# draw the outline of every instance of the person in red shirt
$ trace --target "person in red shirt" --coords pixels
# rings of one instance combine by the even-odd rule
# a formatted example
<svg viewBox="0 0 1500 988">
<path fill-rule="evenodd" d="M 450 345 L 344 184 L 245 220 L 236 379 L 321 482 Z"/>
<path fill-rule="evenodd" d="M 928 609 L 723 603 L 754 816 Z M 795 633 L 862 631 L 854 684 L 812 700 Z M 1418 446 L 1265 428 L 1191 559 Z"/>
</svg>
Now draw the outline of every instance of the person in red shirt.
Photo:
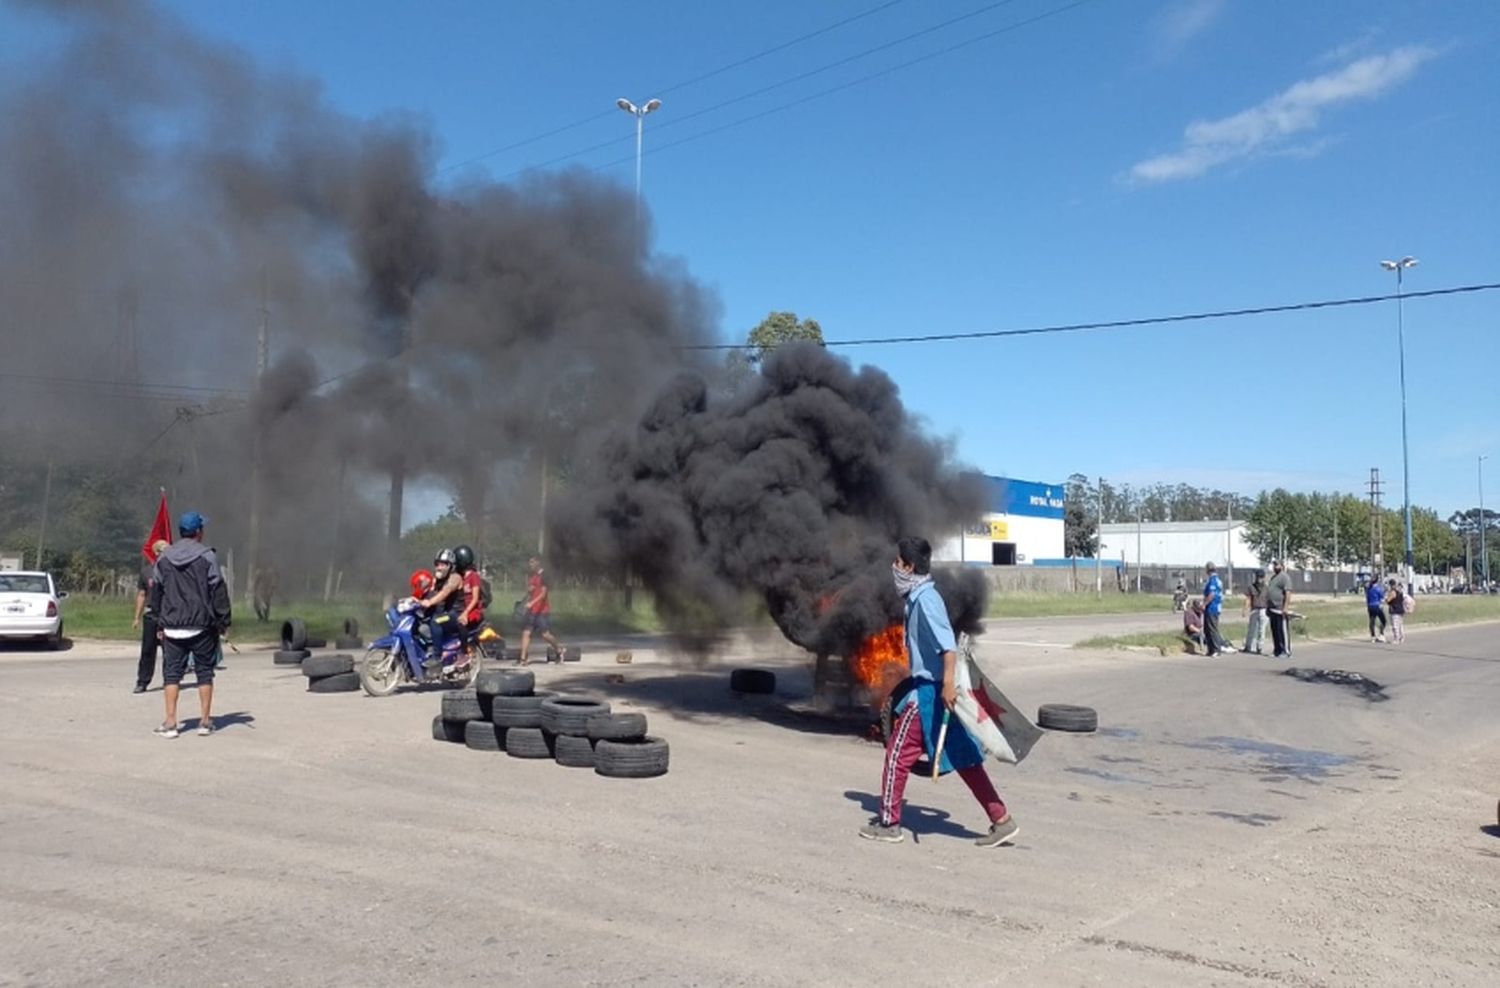
<svg viewBox="0 0 1500 988">
<path fill-rule="evenodd" d="M 466 545 L 459 545 L 454 551 L 456 569 L 461 579 L 460 602 L 455 609 L 460 627 L 467 628 L 476 626 L 483 620 L 482 601 L 482 579 L 475 565 L 475 555 L 473 549 Z"/>
<path fill-rule="evenodd" d="M 552 633 L 550 621 L 550 606 L 549 595 L 540 557 L 533 555 L 528 560 L 528 594 L 524 606 L 523 624 L 519 661 L 521 665 L 529 664 L 529 644 L 534 631 L 555 649 L 560 661 L 564 653 L 564 647 Z"/>
</svg>

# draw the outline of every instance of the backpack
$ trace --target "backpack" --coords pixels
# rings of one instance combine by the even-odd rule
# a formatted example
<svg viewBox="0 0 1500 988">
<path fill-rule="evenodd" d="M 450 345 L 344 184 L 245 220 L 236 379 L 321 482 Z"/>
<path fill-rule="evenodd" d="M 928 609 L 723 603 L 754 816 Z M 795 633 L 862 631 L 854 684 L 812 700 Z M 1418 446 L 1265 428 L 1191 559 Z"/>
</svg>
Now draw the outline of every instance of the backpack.
<svg viewBox="0 0 1500 988">
<path fill-rule="evenodd" d="M 488 611 L 492 602 L 492 590 L 490 581 L 486 578 L 482 578 L 480 584 L 480 596 L 479 600 L 481 610 Z"/>
<path fill-rule="evenodd" d="M 1411 614 L 1415 612 L 1416 606 L 1416 598 L 1414 594 L 1403 591 L 1404 603 L 1404 610 L 1406 614 Z"/>
</svg>

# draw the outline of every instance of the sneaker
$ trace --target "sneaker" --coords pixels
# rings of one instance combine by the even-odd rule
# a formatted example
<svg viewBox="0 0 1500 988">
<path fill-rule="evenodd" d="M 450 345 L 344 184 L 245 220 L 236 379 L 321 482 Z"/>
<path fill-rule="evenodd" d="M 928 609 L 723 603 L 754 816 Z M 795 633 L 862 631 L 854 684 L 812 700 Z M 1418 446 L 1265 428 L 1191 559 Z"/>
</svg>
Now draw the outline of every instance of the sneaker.
<svg viewBox="0 0 1500 988">
<path fill-rule="evenodd" d="M 442 659 L 440 655 L 432 655 L 423 661 L 423 670 L 432 671 L 440 670 L 442 667 Z"/>
<path fill-rule="evenodd" d="M 201 721 L 196 733 L 199 737 L 206 737 L 211 735 L 214 731 L 214 723 L 210 720 Z"/>
<path fill-rule="evenodd" d="M 1386 643 L 1386 638 L 1384 634 L 1380 634 L 1376 639 L 1378 643 Z"/>
<path fill-rule="evenodd" d="M 993 847 L 1005 845 L 1012 843 L 1019 833 L 1019 827 L 1009 814 L 1000 821 L 994 822 L 987 834 L 976 839 L 974 843 L 981 847 Z"/>
<path fill-rule="evenodd" d="M 164 738 L 173 739 L 179 737 L 180 732 L 177 725 L 161 724 L 153 729 L 153 734 Z"/>
<path fill-rule="evenodd" d="M 901 843 L 904 839 L 904 833 L 898 824 L 883 825 L 877 820 L 873 820 L 859 830 L 859 836 L 866 839 L 889 843 Z"/>
<path fill-rule="evenodd" d="M 134 688 L 132 692 L 135 694 L 139 694 L 147 692 L 147 686 L 139 684 L 137 684 Z"/>
</svg>

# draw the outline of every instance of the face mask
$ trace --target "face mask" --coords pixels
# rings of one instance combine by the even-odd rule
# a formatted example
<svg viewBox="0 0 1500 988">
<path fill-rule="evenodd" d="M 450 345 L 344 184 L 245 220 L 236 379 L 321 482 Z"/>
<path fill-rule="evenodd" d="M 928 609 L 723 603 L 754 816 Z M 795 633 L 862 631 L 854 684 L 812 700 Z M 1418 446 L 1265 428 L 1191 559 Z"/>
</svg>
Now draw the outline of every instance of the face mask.
<svg viewBox="0 0 1500 988">
<path fill-rule="evenodd" d="M 905 596 L 930 579 L 928 574 L 919 575 L 914 572 L 909 573 L 903 570 L 893 562 L 892 567 L 892 575 L 896 590 L 901 596 Z"/>
</svg>

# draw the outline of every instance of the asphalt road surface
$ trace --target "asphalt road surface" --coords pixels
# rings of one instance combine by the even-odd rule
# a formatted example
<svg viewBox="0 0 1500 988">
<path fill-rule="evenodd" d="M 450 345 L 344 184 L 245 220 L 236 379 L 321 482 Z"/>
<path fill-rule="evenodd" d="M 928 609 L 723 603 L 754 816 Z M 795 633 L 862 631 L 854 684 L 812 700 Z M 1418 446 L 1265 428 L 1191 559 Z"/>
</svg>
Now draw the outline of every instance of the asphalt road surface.
<svg viewBox="0 0 1500 988">
<path fill-rule="evenodd" d="M 732 653 L 703 668 L 656 654 L 621 667 L 603 642 L 581 664 L 538 669 L 540 686 L 597 689 L 622 709 L 643 709 L 673 750 L 670 775 L 631 782 L 431 741 L 436 693 L 314 695 L 266 653 L 234 655 L 219 681 L 219 733 L 167 741 L 148 733 L 161 716 L 160 692 L 132 696 L 129 650 L 81 643 L 63 654 L 0 652 L 0 985 L 836 985 L 885 983 L 1155 986 L 1500 984 L 1499 637 L 1496 625 L 1411 632 L 1405 646 L 1338 643 L 1299 646 L 1295 664 L 1355 669 L 1387 685 L 1387 702 L 1278 675 L 1286 661 L 1240 656 L 1212 659 L 990 644 L 982 653 L 1016 703 L 1079 702 L 1099 709 L 1100 733 L 1046 736 L 1023 766 L 991 769 L 1023 832 L 1014 848 L 974 848 L 982 816 L 959 781 L 912 779 L 902 845 L 871 844 L 854 835 L 875 804 L 881 750 L 831 722 L 785 712 L 807 681 L 784 646 L 735 644 L 768 665 L 783 657 L 780 698 L 736 699 L 725 690 Z M 182 711 L 191 723 L 197 702 L 187 690 Z"/>
</svg>

